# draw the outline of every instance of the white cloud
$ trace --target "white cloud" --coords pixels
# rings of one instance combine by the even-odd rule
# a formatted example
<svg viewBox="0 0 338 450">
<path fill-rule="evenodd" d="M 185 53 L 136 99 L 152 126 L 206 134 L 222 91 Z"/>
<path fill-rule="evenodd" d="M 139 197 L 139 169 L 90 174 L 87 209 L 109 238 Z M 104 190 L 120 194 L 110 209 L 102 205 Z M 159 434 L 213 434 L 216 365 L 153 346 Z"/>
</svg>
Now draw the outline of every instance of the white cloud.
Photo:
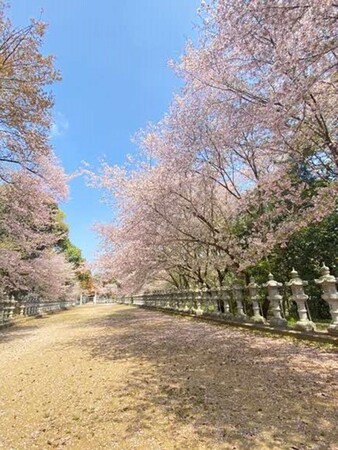
<svg viewBox="0 0 338 450">
<path fill-rule="evenodd" d="M 61 112 L 57 112 L 54 116 L 53 124 L 52 124 L 50 136 L 52 139 L 55 138 L 59 137 L 64 136 L 69 128 L 69 123 L 67 119 Z"/>
</svg>

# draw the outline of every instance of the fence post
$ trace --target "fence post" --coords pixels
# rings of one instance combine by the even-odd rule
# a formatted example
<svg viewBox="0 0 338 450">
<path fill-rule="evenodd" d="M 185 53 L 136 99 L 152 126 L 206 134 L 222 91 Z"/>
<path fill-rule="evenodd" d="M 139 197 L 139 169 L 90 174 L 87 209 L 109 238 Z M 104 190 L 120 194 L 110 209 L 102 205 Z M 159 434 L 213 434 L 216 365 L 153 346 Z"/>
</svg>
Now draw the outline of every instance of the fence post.
<svg viewBox="0 0 338 450">
<path fill-rule="evenodd" d="M 291 280 L 285 284 L 291 288 L 292 294 L 291 299 L 296 303 L 299 317 L 299 321 L 295 324 L 295 328 L 305 331 L 311 331 L 315 330 L 315 324 L 309 320 L 308 314 L 306 306 L 306 302 L 308 298 L 304 291 L 304 286 L 308 286 L 308 282 L 302 280 L 299 276 L 298 272 L 294 268 L 291 273 Z"/>
<path fill-rule="evenodd" d="M 328 303 L 330 308 L 330 312 L 332 317 L 332 324 L 328 328 L 328 332 L 332 334 L 338 334 L 338 294 L 336 286 L 337 282 L 336 278 L 330 274 L 329 268 L 325 266 L 325 262 L 321 270 L 322 274 L 320 278 L 315 280 L 316 284 L 320 285 L 322 292 L 322 299 Z"/>
<path fill-rule="evenodd" d="M 287 327 L 287 320 L 282 317 L 280 304 L 282 297 L 279 292 L 279 288 L 284 284 L 275 281 L 273 276 L 271 273 L 268 275 L 269 281 L 263 285 L 267 287 L 268 293 L 267 299 L 271 302 L 272 308 L 273 318 L 269 319 L 270 324 L 279 327 Z"/>
</svg>

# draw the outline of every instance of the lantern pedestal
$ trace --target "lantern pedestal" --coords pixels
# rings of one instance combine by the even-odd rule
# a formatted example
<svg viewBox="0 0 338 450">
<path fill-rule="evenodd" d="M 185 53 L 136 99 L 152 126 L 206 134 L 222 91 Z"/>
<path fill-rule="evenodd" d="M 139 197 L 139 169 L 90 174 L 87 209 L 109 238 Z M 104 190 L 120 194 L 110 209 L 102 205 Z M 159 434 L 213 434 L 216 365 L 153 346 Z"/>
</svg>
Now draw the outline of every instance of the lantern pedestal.
<svg viewBox="0 0 338 450">
<path fill-rule="evenodd" d="M 301 331 L 305 331 L 307 332 L 314 331 L 315 329 L 315 325 L 312 321 L 308 320 L 300 320 L 295 324 L 294 328 Z M 337 332 L 338 334 L 338 329 Z"/>
</svg>

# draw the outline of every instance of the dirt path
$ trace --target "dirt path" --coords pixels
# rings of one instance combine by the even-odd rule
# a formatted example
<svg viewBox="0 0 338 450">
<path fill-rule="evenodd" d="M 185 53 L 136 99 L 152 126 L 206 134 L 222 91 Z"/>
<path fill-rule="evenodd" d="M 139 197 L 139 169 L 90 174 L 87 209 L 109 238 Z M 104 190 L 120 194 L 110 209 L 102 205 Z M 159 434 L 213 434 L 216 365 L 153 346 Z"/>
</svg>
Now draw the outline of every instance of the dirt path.
<svg viewBox="0 0 338 450">
<path fill-rule="evenodd" d="M 264 337 L 245 331 L 128 307 L 107 305 L 80 307 L 67 312 L 41 319 L 30 320 L 0 333 L 0 449 L 10 450 L 59 448 L 88 450 L 103 449 L 193 449 L 321 449 L 325 450 L 338 448 L 337 415 L 337 353 L 278 338 Z"/>
</svg>

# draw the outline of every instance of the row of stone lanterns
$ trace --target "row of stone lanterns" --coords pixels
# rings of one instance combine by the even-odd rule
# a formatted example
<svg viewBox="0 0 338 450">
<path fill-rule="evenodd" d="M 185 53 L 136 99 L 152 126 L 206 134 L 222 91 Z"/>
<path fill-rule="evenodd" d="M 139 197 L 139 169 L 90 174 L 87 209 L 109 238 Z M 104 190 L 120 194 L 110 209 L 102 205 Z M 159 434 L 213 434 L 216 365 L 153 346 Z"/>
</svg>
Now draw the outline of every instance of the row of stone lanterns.
<svg viewBox="0 0 338 450">
<path fill-rule="evenodd" d="M 239 321 L 251 321 L 262 324 L 268 324 L 277 327 L 282 328 L 287 326 L 287 320 L 283 317 L 281 306 L 282 296 L 280 292 L 283 284 L 275 280 L 272 274 L 268 275 L 268 280 L 263 286 L 267 291 L 267 298 L 270 303 L 270 309 L 273 316 L 268 321 L 261 315 L 259 290 L 260 286 L 251 278 L 250 283 L 246 286 L 253 311 L 253 316 L 249 318 L 245 312 L 244 287 L 239 284 L 229 287 L 224 287 L 219 289 L 209 290 L 205 286 L 201 289 L 194 290 L 166 291 L 158 291 L 129 298 L 120 299 L 120 301 L 166 309 L 172 309 L 187 313 L 192 313 L 197 316 L 208 315 L 215 315 L 227 319 Z M 299 319 L 295 325 L 296 329 L 307 331 L 315 331 L 315 324 L 310 320 L 306 304 L 308 297 L 304 289 L 309 283 L 300 278 L 297 271 L 293 269 L 291 273 L 291 280 L 284 285 L 291 289 L 291 298 L 297 306 Z M 327 330 L 331 333 L 338 334 L 338 302 L 337 281 L 324 264 L 321 270 L 322 276 L 314 282 L 321 287 L 323 300 L 328 303 L 333 321 Z M 236 312 L 231 314 L 231 296 L 236 304 Z M 220 312 L 220 303 L 224 311 Z"/>
</svg>

